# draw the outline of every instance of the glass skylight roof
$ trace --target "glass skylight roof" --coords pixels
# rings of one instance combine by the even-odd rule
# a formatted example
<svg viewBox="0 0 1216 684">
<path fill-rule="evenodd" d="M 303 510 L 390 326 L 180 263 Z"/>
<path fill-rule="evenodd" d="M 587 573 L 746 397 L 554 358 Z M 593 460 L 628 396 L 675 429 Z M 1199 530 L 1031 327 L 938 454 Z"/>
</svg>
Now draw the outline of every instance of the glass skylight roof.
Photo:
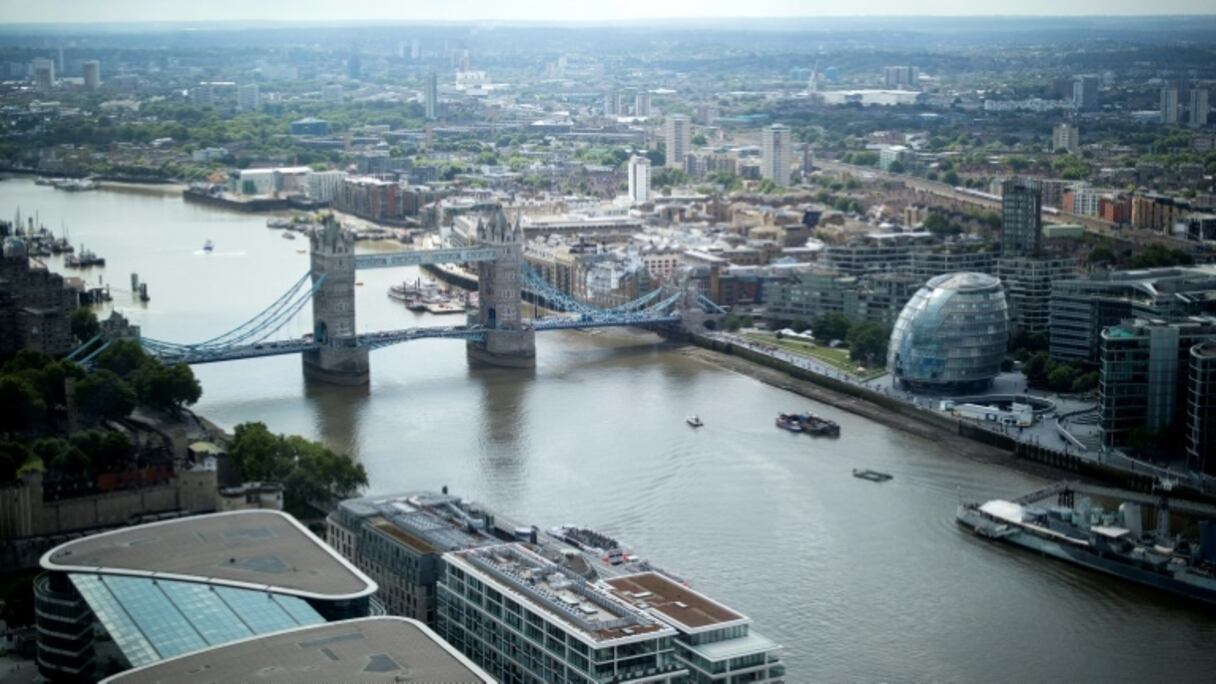
<svg viewBox="0 0 1216 684">
<path fill-rule="evenodd" d="M 71 573 L 71 580 L 134 668 L 163 659 L 249 637 L 297 627 L 324 623 L 325 619 L 305 601 L 299 598 L 258 591 L 162 579 Z"/>
</svg>

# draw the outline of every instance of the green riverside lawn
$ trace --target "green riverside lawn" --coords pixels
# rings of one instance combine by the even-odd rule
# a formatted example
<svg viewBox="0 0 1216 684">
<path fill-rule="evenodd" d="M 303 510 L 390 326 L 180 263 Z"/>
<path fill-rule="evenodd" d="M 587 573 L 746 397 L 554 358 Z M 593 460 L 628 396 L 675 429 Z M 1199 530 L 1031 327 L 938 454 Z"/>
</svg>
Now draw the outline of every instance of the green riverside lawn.
<svg viewBox="0 0 1216 684">
<path fill-rule="evenodd" d="M 741 332 L 741 336 L 758 343 L 773 345 L 802 356 L 815 359 L 862 380 L 868 380 L 882 375 L 885 371 L 881 369 L 867 369 L 850 360 L 848 349 L 837 349 L 819 345 L 811 342 L 787 337 L 780 339 L 772 332 L 756 331 Z"/>
</svg>

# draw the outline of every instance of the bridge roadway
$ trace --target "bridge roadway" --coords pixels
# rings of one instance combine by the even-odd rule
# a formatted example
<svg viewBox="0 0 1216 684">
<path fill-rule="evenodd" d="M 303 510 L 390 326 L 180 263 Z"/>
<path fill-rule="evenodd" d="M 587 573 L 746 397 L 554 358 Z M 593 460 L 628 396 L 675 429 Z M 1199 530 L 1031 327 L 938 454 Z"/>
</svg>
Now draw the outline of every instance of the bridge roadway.
<svg viewBox="0 0 1216 684">
<path fill-rule="evenodd" d="M 310 338 L 290 339 L 292 340 L 269 341 L 248 345 L 210 348 L 206 347 L 188 348 L 179 353 L 154 353 L 163 361 L 170 363 L 186 363 L 192 365 L 302 353 L 320 349 L 321 345 Z M 421 339 L 451 339 L 482 340 L 486 330 L 479 326 L 445 326 L 441 327 L 421 327 L 361 334 L 338 341 L 339 346 L 364 347 L 374 350 L 405 342 Z M 677 324 L 682 319 L 677 314 L 640 314 L 599 317 L 584 315 L 573 317 L 555 317 L 531 321 L 529 326 L 536 331 L 628 326 L 645 327 Z"/>
<path fill-rule="evenodd" d="M 489 261 L 496 259 L 498 254 L 497 247 L 469 247 L 467 248 L 449 248 L 405 251 L 388 253 L 376 253 L 356 254 L 355 259 L 355 269 L 391 268 L 413 266 Z"/>
</svg>

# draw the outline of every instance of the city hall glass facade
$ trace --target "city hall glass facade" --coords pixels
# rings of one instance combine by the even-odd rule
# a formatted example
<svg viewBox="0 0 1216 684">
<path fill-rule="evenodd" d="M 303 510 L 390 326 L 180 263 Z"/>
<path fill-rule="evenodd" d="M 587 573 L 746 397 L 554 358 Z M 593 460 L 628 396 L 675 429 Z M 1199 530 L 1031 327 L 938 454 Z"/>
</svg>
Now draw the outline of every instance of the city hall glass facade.
<svg viewBox="0 0 1216 684">
<path fill-rule="evenodd" d="M 902 311 L 893 329 L 888 352 L 888 366 L 899 386 L 916 391 L 944 393 L 977 391 L 986 388 L 999 373 L 1008 341 L 1008 315 L 1005 295 L 999 280 L 991 276 L 977 273 L 943 274 L 931 280 L 915 294 Z"/>
</svg>

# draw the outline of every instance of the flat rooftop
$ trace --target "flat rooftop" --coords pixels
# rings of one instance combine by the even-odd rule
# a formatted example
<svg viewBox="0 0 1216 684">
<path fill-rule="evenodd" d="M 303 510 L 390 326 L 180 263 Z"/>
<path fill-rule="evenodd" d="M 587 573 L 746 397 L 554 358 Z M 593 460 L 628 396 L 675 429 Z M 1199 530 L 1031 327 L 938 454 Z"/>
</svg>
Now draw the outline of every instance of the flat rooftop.
<svg viewBox="0 0 1216 684">
<path fill-rule="evenodd" d="M 204 650 L 124 672 L 102 680 L 106 684 L 217 684 L 229 682 L 286 681 L 302 684 L 341 682 L 348 684 L 401 681 L 434 684 L 492 684 L 496 681 L 419 622 L 399 617 L 372 617 L 294 629 Z"/>
<path fill-rule="evenodd" d="M 650 635 L 669 628 L 636 608 L 561 568 L 547 559 L 530 551 L 521 544 L 506 544 L 451 553 L 447 557 L 455 557 L 480 573 L 488 576 L 519 599 L 560 621 L 595 642 L 601 642 Z"/>
<path fill-rule="evenodd" d="M 356 598 L 374 593 L 378 585 L 291 517 L 279 511 L 251 510 L 203 515 L 141 525 L 98 534 L 60 545 L 45 554 L 40 563 L 45 570 L 142 576 L 171 575 L 173 579 L 207 582 L 238 586 L 275 587 L 278 592 L 323 599 Z"/>
<path fill-rule="evenodd" d="M 737 622 L 747 622 L 748 618 L 675 581 L 655 572 L 647 572 L 604 580 L 615 592 L 617 596 L 639 608 L 654 611 L 670 621 L 693 630 L 697 631 Z"/>
</svg>

